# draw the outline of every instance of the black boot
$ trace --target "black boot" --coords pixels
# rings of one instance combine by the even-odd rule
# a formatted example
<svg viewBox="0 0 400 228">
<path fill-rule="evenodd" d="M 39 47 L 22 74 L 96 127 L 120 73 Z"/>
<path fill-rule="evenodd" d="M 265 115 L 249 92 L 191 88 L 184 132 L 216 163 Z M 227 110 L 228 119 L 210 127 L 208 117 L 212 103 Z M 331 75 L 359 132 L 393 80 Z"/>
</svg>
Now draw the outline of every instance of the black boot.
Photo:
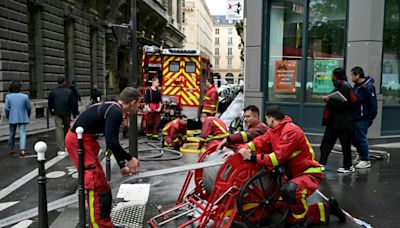
<svg viewBox="0 0 400 228">
<path fill-rule="evenodd" d="M 344 213 L 340 207 L 337 201 L 336 201 L 333 197 L 329 199 L 329 213 L 338 217 L 340 222 L 344 223 L 346 221 L 346 217 Z"/>
</svg>

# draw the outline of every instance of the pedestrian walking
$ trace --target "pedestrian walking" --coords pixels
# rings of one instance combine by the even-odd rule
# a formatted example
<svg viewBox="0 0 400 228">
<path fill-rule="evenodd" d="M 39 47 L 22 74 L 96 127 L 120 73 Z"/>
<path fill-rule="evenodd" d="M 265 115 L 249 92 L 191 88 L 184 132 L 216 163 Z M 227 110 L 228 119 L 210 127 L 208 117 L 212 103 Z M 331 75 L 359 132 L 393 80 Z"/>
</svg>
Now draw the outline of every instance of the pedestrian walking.
<svg viewBox="0 0 400 228">
<path fill-rule="evenodd" d="M 326 126 L 323 138 L 320 147 L 321 157 L 320 155 L 319 163 L 325 166 L 327 163 L 329 154 L 333 148 L 336 141 L 339 138 L 343 153 L 343 166 L 336 171 L 340 173 L 351 173 L 355 171 L 354 167 L 352 166 L 351 145 L 352 123 L 352 107 L 350 93 L 352 88 L 350 84 L 348 83 L 346 74 L 344 68 L 336 68 L 332 73 L 332 81 L 334 88 L 331 94 L 338 91 L 347 100 L 342 100 L 336 99 L 330 96 L 323 96 L 322 99 L 326 104 L 324 108 L 322 125 Z"/>
<path fill-rule="evenodd" d="M 21 92 L 21 82 L 12 82 L 9 87 L 10 94 L 6 95 L 5 100 L 5 105 L 4 110 L 9 126 L 9 138 L 8 142 L 11 154 L 15 153 L 15 133 L 18 126 L 19 132 L 19 140 L 20 156 L 26 156 L 26 128 L 29 123 L 30 116 L 31 112 L 31 107 L 29 99 L 27 95 Z"/>
<path fill-rule="evenodd" d="M 306 199 L 317 190 L 323 178 L 323 170 L 319 163 L 314 160 L 314 152 L 302 129 L 298 126 L 294 124 L 289 116 L 285 116 L 279 106 L 272 105 L 266 111 L 266 117 L 268 128 L 266 133 L 257 137 L 238 151 L 243 157 L 243 158 L 264 167 L 269 170 L 273 170 L 278 167 L 285 167 L 287 175 L 287 180 L 285 180 L 280 189 L 282 193 L 282 200 L 288 204 L 290 213 L 286 220 L 294 226 L 290 227 L 309 227 L 310 223 L 315 224 L 328 221 L 329 213 L 337 216 L 342 223 L 346 219 L 336 200 L 333 199 L 329 200 L 329 204 L 323 203 L 308 203 Z"/>
<path fill-rule="evenodd" d="M 70 126 L 71 115 L 73 107 L 73 103 L 72 94 L 71 90 L 66 86 L 66 79 L 63 77 L 58 77 L 58 87 L 53 90 L 49 95 L 48 100 L 48 105 L 50 113 L 53 115 L 55 123 L 56 133 L 56 140 L 59 151 L 59 155 L 65 153 L 65 145 L 64 140 Z"/>
<path fill-rule="evenodd" d="M 139 102 L 140 96 L 138 91 L 131 87 L 126 87 L 120 94 L 118 101 L 105 102 L 92 105 L 78 116 L 73 125 L 68 132 L 66 138 L 66 144 L 68 153 L 76 168 L 78 168 L 78 141 L 76 131 L 77 126 L 84 128 L 83 139 L 83 150 L 85 154 L 84 159 L 85 174 L 84 187 L 87 193 L 87 203 L 89 211 L 90 221 L 93 227 L 110 228 L 115 227 L 112 223 L 110 215 L 112 206 L 112 197 L 110 187 L 105 177 L 98 155 L 100 148 L 98 141 L 96 139 L 96 134 L 104 133 L 106 142 L 107 150 L 112 152 L 120 168 L 121 174 L 125 176 L 129 175 L 133 175 L 138 172 L 139 165 L 139 161 L 130 155 L 123 149 L 118 140 L 120 126 L 122 122 L 123 114 L 130 113 L 136 113 L 139 108 Z"/>
<path fill-rule="evenodd" d="M 91 95 L 90 98 L 91 104 L 93 104 L 97 103 L 101 101 L 101 93 L 98 89 L 97 85 L 94 85 L 91 91 Z"/>
<path fill-rule="evenodd" d="M 352 75 L 352 80 L 354 83 L 352 93 L 352 107 L 353 129 L 353 134 L 352 141 L 353 145 L 357 148 L 358 155 L 354 162 L 356 163 L 355 168 L 361 169 L 365 168 L 369 168 L 371 165 L 370 161 L 369 146 L 367 138 L 368 129 L 372 124 L 377 114 L 377 103 L 375 86 L 373 85 L 374 79 L 370 76 L 365 76 L 364 72 L 362 68 L 358 66 L 351 69 Z"/>
<path fill-rule="evenodd" d="M 151 139 L 158 139 L 159 135 L 159 127 L 161 120 L 161 111 L 163 106 L 161 100 L 161 94 L 159 90 L 158 89 L 159 84 L 159 80 L 157 77 L 153 77 L 155 78 L 152 78 L 152 86 L 145 91 L 144 100 L 145 104 L 145 108 L 147 112 L 147 117 L 145 133 L 148 138 Z"/>
<path fill-rule="evenodd" d="M 75 119 L 78 114 L 79 116 L 79 102 L 81 102 L 81 95 L 79 89 L 75 80 L 73 80 L 69 88 L 71 91 L 72 105 L 73 103 L 72 112 L 73 118 Z"/>
</svg>

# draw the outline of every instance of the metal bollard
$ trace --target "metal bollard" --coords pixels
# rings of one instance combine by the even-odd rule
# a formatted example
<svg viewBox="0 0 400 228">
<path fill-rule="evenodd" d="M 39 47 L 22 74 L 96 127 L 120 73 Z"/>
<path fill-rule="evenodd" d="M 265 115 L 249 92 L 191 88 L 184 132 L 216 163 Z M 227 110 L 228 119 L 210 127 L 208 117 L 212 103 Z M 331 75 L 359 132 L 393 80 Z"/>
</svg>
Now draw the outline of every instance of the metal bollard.
<svg viewBox="0 0 400 228">
<path fill-rule="evenodd" d="M 85 199 L 84 178 L 84 161 L 83 140 L 83 135 L 84 129 L 81 127 L 77 127 L 75 131 L 76 131 L 78 140 L 78 184 L 79 204 L 79 227 L 81 228 L 86 227 L 86 220 L 85 203 Z"/>
<path fill-rule="evenodd" d="M 38 182 L 39 188 L 38 195 L 39 199 L 38 202 L 39 224 L 38 222 L 39 228 L 48 228 L 48 220 L 47 205 L 46 188 L 46 184 L 47 180 L 45 172 L 45 153 L 47 149 L 47 145 L 44 141 L 40 141 L 35 144 L 34 148 L 37 153 L 38 167 L 39 172 L 38 178 Z"/>
<path fill-rule="evenodd" d="M 48 130 L 50 128 L 49 117 L 50 119 L 49 115 L 50 115 L 49 107 L 46 107 L 46 118 L 47 128 Z"/>
<path fill-rule="evenodd" d="M 105 151 L 106 163 L 106 177 L 107 181 L 110 181 L 111 179 L 111 158 L 110 158 L 112 154 L 112 151 L 108 149 Z"/>
</svg>

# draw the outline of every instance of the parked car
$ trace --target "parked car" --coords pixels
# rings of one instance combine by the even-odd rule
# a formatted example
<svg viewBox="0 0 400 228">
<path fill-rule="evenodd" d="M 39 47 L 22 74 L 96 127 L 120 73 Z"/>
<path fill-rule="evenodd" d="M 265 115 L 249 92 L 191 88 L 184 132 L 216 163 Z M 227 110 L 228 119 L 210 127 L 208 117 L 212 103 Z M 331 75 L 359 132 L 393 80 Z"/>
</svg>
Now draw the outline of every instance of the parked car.
<svg viewBox="0 0 400 228">
<path fill-rule="evenodd" d="M 218 108 L 218 112 L 222 112 L 226 110 L 230 103 L 229 102 L 229 93 L 227 89 L 225 88 L 218 88 L 219 99 Z"/>
</svg>

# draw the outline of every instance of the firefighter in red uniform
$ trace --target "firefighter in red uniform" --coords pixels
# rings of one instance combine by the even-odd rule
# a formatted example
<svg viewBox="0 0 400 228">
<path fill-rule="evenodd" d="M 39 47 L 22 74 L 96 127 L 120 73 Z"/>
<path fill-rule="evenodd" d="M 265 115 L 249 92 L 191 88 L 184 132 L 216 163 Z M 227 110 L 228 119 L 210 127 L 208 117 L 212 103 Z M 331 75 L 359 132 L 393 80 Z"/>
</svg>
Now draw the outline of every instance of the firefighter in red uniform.
<svg viewBox="0 0 400 228">
<path fill-rule="evenodd" d="M 265 134 L 256 138 L 238 151 L 246 159 L 267 167 L 270 170 L 283 165 L 288 169 L 289 173 L 288 181 L 281 188 L 283 200 L 288 204 L 291 213 L 287 220 L 296 227 L 306 227 L 311 223 L 316 224 L 320 222 L 326 222 L 329 218 L 329 213 L 336 215 L 343 223 L 345 220 L 345 215 L 339 207 L 337 201 L 332 198 L 329 202 L 329 206 L 324 203 L 318 203 L 307 205 L 306 198 L 315 192 L 318 188 L 323 177 L 323 171 L 321 166 L 315 159 L 314 151 L 301 128 L 293 123 L 290 117 L 286 116 L 279 107 L 273 105 L 268 108 L 266 112 L 266 117 L 269 128 Z"/>
<path fill-rule="evenodd" d="M 216 112 L 217 114 L 218 104 L 218 91 L 215 85 L 214 84 L 214 80 L 211 76 L 210 78 L 208 78 L 206 83 L 207 85 L 207 90 L 205 95 L 203 99 L 203 107 L 202 112 L 205 113 L 210 116 L 215 116 Z"/>
<path fill-rule="evenodd" d="M 150 139 L 158 139 L 159 135 L 159 127 L 161 119 L 162 102 L 161 101 L 161 94 L 158 89 L 159 84 L 159 80 L 157 77 L 153 77 L 152 80 L 152 84 L 151 88 L 147 89 L 145 92 L 144 96 L 145 108 L 147 111 L 147 122 L 145 132 L 146 136 Z"/>
<path fill-rule="evenodd" d="M 209 117 L 207 113 L 202 113 L 200 119 L 202 123 L 202 129 L 200 135 L 200 140 L 198 149 L 201 150 L 201 149 L 205 142 L 207 142 L 206 152 L 204 153 L 211 153 L 215 151 L 222 140 L 229 136 L 229 133 L 226 126 L 222 120 L 216 117 L 210 116 Z"/>
<path fill-rule="evenodd" d="M 180 147 L 186 142 L 187 136 L 187 116 L 185 115 L 180 115 L 178 118 L 170 122 L 165 125 L 162 131 L 163 137 L 163 146 L 173 147 L 175 150 L 179 150 Z"/>
<path fill-rule="evenodd" d="M 251 141 L 258 136 L 263 135 L 267 131 L 268 127 L 263 122 L 259 120 L 259 109 L 253 105 L 249 105 L 243 109 L 244 115 L 243 113 L 244 118 L 245 130 L 230 135 L 221 142 L 216 150 L 220 150 L 225 146 L 231 149 L 236 152 L 240 149 L 240 145 Z M 226 153 L 226 158 L 231 156 L 235 153 L 231 151 Z"/>
<path fill-rule="evenodd" d="M 83 139 L 84 161 L 85 172 L 84 179 L 84 187 L 87 192 L 87 203 L 89 211 L 91 227 L 111 228 L 115 227 L 112 223 L 110 215 L 112 206 L 112 198 L 110 186 L 108 184 L 98 157 L 100 146 L 96 139 L 96 134 L 104 133 L 107 149 L 112 152 L 120 167 L 121 174 L 125 176 L 134 174 L 138 171 L 139 165 L 139 161 L 127 153 L 121 146 L 118 139 L 120 126 L 122 122 L 124 113 L 136 113 L 139 108 L 140 93 L 132 87 L 126 87 L 120 94 L 119 100 L 115 102 L 98 103 L 91 106 L 77 117 L 74 123 L 66 135 L 65 144 L 70 158 L 73 162 L 76 168 L 78 168 L 78 141 L 76 131 L 77 126 L 84 129 Z"/>
</svg>

